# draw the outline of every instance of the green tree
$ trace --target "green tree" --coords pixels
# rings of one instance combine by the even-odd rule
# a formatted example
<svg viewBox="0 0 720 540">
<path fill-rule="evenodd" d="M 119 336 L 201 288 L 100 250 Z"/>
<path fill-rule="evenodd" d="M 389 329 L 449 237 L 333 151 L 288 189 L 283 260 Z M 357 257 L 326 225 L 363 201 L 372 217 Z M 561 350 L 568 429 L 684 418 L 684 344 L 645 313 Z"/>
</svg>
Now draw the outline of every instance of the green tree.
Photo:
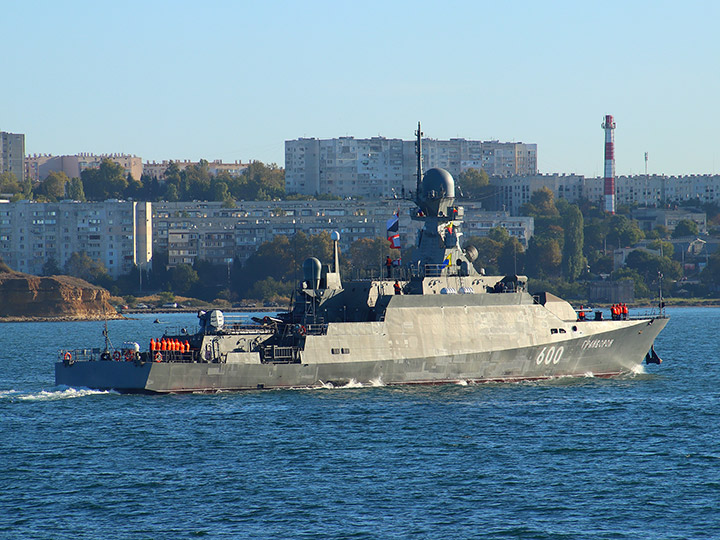
<svg viewBox="0 0 720 540">
<path fill-rule="evenodd" d="M 576 280 L 585 269 L 587 265 L 587 260 L 583 254 L 584 242 L 584 223 L 582 214 L 578 206 L 574 205 L 570 205 L 565 212 L 563 220 L 564 238 L 562 267 L 565 280 L 572 281 Z"/>
<path fill-rule="evenodd" d="M 621 215 L 611 215 L 609 221 L 607 239 L 611 244 L 619 248 L 632 246 L 644 238 L 644 234 L 635 221 Z"/>
<path fill-rule="evenodd" d="M 73 252 L 65 264 L 64 271 L 65 274 L 83 279 L 94 284 L 107 283 L 109 279 L 106 268 L 101 262 L 93 260 L 84 252 Z"/>
<path fill-rule="evenodd" d="M 358 270 L 364 270 L 370 268 L 375 269 L 382 268 L 385 262 L 385 258 L 392 253 L 388 240 L 382 237 L 375 238 L 365 238 L 359 239 L 353 242 L 350 247 L 349 259 L 351 267 Z"/>
<path fill-rule="evenodd" d="M 170 270 L 170 282 L 172 290 L 183 295 L 187 295 L 195 284 L 200 280 L 197 273 L 190 265 L 184 264 L 179 264 Z"/>
<path fill-rule="evenodd" d="M 175 301 L 175 294 L 171 291 L 163 291 L 158 294 L 161 303 L 171 303 Z"/>
<path fill-rule="evenodd" d="M 233 288 L 241 293 L 244 298 L 245 293 L 255 282 L 271 277 L 277 281 L 288 283 L 292 286 L 303 277 L 302 266 L 304 261 L 309 257 L 317 257 L 323 264 L 332 264 L 332 243 L 329 233 L 325 232 L 315 235 L 309 235 L 299 232 L 291 237 L 279 235 L 272 240 L 261 245 L 256 252 L 246 260 L 241 272 L 234 274 Z"/>
<path fill-rule="evenodd" d="M 593 251 L 605 252 L 606 246 L 606 241 L 609 229 L 609 220 L 604 215 L 601 217 L 591 217 L 584 221 L 584 245 L 586 255 Z"/>
<path fill-rule="evenodd" d="M 510 237 L 503 245 L 497 260 L 500 273 L 505 275 L 522 274 L 524 270 L 524 249 L 521 243 L 514 237 Z"/>
<path fill-rule="evenodd" d="M 75 201 L 85 202 L 86 198 L 84 192 L 83 184 L 80 178 L 72 178 L 66 185 L 66 197 Z"/>
<path fill-rule="evenodd" d="M 634 285 L 634 295 L 638 298 L 647 298 L 652 295 L 644 277 L 634 269 L 626 267 L 624 267 L 617 270 L 612 273 L 612 281 L 619 281 L 628 279 L 633 281 Z"/>
<path fill-rule="evenodd" d="M 501 244 L 505 244 L 510 238 L 510 235 L 506 228 L 498 226 L 491 228 L 487 237 L 492 240 Z"/>
<path fill-rule="evenodd" d="M 132 174 L 128 174 L 126 178 L 127 182 L 127 186 L 125 189 L 123 194 L 124 198 L 136 200 L 141 200 L 143 197 L 145 191 L 141 181 L 135 180 Z"/>
<path fill-rule="evenodd" d="M 460 173 L 457 179 L 457 183 L 464 196 L 471 198 L 476 197 L 482 194 L 484 189 L 489 185 L 489 176 L 483 169 L 479 170 L 474 168 L 470 168 Z"/>
<path fill-rule="evenodd" d="M 674 253 L 674 247 L 672 243 L 667 241 L 657 239 L 647 244 L 648 249 L 653 250 L 660 251 L 663 257 L 672 258 Z"/>
<path fill-rule="evenodd" d="M 22 187 L 13 173 L 9 172 L 2 172 L 0 175 L 0 193 L 5 194 L 14 194 L 22 192 Z"/>
<path fill-rule="evenodd" d="M 700 278 L 702 282 L 715 288 L 720 288 L 720 251 L 717 251 L 709 257 L 707 266 L 703 270 L 700 275 Z"/>
<path fill-rule="evenodd" d="M 527 272 L 530 276 L 539 278 L 546 277 L 557 277 L 560 273 L 560 268 L 562 261 L 562 252 L 559 243 L 556 239 L 545 236 L 534 236 L 530 239 L 526 259 L 526 266 Z"/>
<path fill-rule="evenodd" d="M 630 252 L 626 259 L 626 266 L 638 272 L 644 279 L 646 284 L 649 285 L 656 282 L 658 275 L 662 275 L 666 281 L 664 286 L 669 287 L 671 280 L 679 279 L 682 275 L 682 268 L 679 262 L 671 260 L 670 258 L 658 256 L 641 249 Z"/>
<path fill-rule="evenodd" d="M 89 168 L 81 172 L 81 177 L 84 193 L 88 200 L 101 201 L 110 198 L 122 198 L 127 187 L 128 183 L 123 167 L 107 158 L 104 158 L 98 168 Z"/>
<path fill-rule="evenodd" d="M 166 192 L 166 196 L 167 201 L 174 202 L 179 200 L 179 194 L 177 186 L 173 184 L 171 184 L 167 186 Z"/>
<path fill-rule="evenodd" d="M 244 297 L 264 301 L 276 300 L 279 297 L 287 297 L 291 294 L 293 287 L 292 283 L 275 280 L 272 276 L 265 279 L 257 281 L 252 285 Z"/>
<path fill-rule="evenodd" d="M 70 180 L 64 172 L 51 171 L 35 190 L 36 195 L 44 196 L 46 198 L 51 201 L 56 201 L 65 197 L 66 189 L 66 185 Z"/>
<path fill-rule="evenodd" d="M 45 276 L 59 275 L 62 274 L 62 270 L 58 264 L 55 258 L 51 257 L 44 262 L 42 269 L 42 275 Z"/>
<path fill-rule="evenodd" d="M 678 222 L 672 234 L 672 238 L 679 238 L 687 236 L 697 236 L 699 233 L 699 228 L 697 224 L 693 221 L 688 219 L 683 219 Z"/>
<path fill-rule="evenodd" d="M 547 187 L 542 187 L 541 189 L 534 192 L 532 194 L 529 202 L 521 206 L 521 213 L 524 215 L 534 217 L 556 217 L 560 215 L 556 206 L 555 207 L 554 193 Z"/>
</svg>

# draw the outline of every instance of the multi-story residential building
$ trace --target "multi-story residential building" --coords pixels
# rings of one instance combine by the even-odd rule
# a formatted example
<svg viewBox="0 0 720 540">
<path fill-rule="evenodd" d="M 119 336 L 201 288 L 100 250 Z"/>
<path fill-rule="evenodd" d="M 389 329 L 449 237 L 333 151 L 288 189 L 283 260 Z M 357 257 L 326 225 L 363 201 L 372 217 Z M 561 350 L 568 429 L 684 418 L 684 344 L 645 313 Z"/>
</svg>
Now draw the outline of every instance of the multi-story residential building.
<svg viewBox="0 0 720 540">
<path fill-rule="evenodd" d="M 509 212 L 505 211 L 487 211 L 483 209 L 479 203 L 467 202 L 459 201 L 464 208 L 465 213 L 464 220 L 464 232 L 465 236 L 478 236 L 483 237 L 488 235 L 492 229 L 499 227 L 506 229 L 510 235 L 518 239 L 523 246 L 527 249 L 530 238 L 534 235 L 534 220 L 532 217 L 518 216 L 511 216 Z"/>
<path fill-rule="evenodd" d="M 50 172 L 63 172 L 70 178 L 79 178 L 82 171 L 89 168 L 98 168 L 103 159 L 109 159 L 123 167 L 125 174 L 131 174 L 136 180 L 140 180 L 143 170 L 142 161 L 140 157 L 121 154 L 104 154 L 98 155 L 86 153 L 58 156 L 36 154 L 25 157 L 25 170 L 29 179 L 34 182 L 44 180 Z"/>
<path fill-rule="evenodd" d="M 513 215 L 517 215 L 522 205 L 530 201 L 530 198 L 534 192 L 546 187 L 553 191 L 556 198 L 565 198 L 570 202 L 575 203 L 584 196 L 586 187 L 586 179 L 581 175 L 538 174 L 540 175 L 524 176 L 497 177 L 491 178 L 491 184 L 497 187 L 496 195 L 497 199 L 496 206 L 510 212 Z"/>
<path fill-rule="evenodd" d="M 338 139 L 321 140 L 304 138 L 294 141 L 286 141 L 285 146 L 286 191 L 289 193 L 322 194 L 328 193 L 342 196 L 379 197 L 390 197 L 395 190 L 399 194 L 403 187 L 403 141 L 399 139 L 388 139 L 381 137 L 366 139 L 355 139 L 351 137 L 342 137 Z"/>
<path fill-rule="evenodd" d="M 690 201 L 701 203 L 720 203 L 720 175 L 690 175 L 686 176 L 637 175 L 616 177 L 616 204 L 647 206 L 662 206 Z M 497 205 L 517 214 L 521 206 L 529 200 L 532 193 L 543 187 L 548 187 L 554 194 L 556 198 L 563 198 L 574 204 L 583 198 L 594 202 L 601 202 L 604 194 L 604 178 L 587 178 L 581 175 L 568 175 L 550 174 L 546 175 L 512 176 L 508 177 L 492 177 L 489 182 L 497 188 Z"/>
<path fill-rule="evenodd" d="M 389 197 L 416 190 L 416 166 L 415 141 L 377 137 L 366 139 L 356 139 L 351 136 L 332 139 L 303 138 L 285 142 L 285 171 L 286 189 L 287 193 L 316 194 L 333 194 L 345 197 Z M 537 145 L 533 144 L 472 141 L 460 138 L 447 140 L 423 139 L 423 170 L 440 166 L 455 176 L 470 168 L 482 169 L 492 176 L 524 175 L 535 174 L 537 170 Z"/>
<path fill-rule="evenodd" d="M 387 237 L 387 221 L 395 212 L 399 212 L 401 242 L 403 246 L 414 245 L 421 224 L 411 220 L 410 215 L 415 206 L 410 201 L 390 200 L 371 202 L 342 200 L 344 201 L 298 201 L 244 202 L 235 208 L 224 208 L 221 202 L 186 203 L 180 202 L 154 204 L 154 249 L 168 252 L 169 266 L 194 263 L 196 259 L 204 259 L 216 264 L 226 264 L 236 258 L 242 262 L 255 252 L 259 245 L 279 235 L 291 236 L 298 232 L 309 234 L 336 231 L 340 232 L 340 248 L 346 253 L 354 241 L 365 238 Z M 465 207 L 465 236 L 486 236 L 493 227 L 504 227 L 526 247 L 534 229 L 533 219 L 528 217 L 512 217 L 506 212 L 485 212 L 478 203 L 468 203 Z"/>
<path fill-rule="evenodd" d="M 165 180 L 165 173 L 171 162 L 175 163 L 181 171 L 190 166 L 199 164 L 199 162 L 195 162 L 188 160 L 182 160 L 176 161 L 164 160 L 161 162 L 145 162 L 143 165 L 142 174 L 156 178 L 161 182 Z M 226 172 L 233 176 L 241 175 L 248 167 L 250 163 L 243 163 L 237 160 L 232 163 L 225 163 L 220 160 L 215 160 L 207 163 L 210 174 L 216 175 L 221 172 Z"/>
<path fill-rule="evenodd" d="M 64 201 L 56 203 L 39 203 L 27 201 L 0 204 L 0 252 L 9 266 L 18 271 L 33 274 L 41 274 L 45 263 L 53 259 L 61 268 L 74 252 L 84 252 L 91 258 L 104 264 L 110 276 L 116 278 L 130 271 L 134 265 L 146 268 L 152 257 L 152 203 L 111 200 L 103 202 L 82 203 L 73 201 Z"/>
<path fill-rule="evenodd" d="M 24 170 L 25 148 L 25 134 L 16 134 L 0 131 L 0 173 L 8 172 L 13 174 L 18 182 L 22 182 L 25 178 Z"/>
<path fill-rule="evenodd" d="M 342 250 L 347 250 L 354 241 L 363 238 L 373 238 L 386 235 L 386 222 L 401 207 L 401 223 L 410 224 L 408 202 L 391 200 L 368 204 L 356 201 L 285 201 L 263 202 L 259 201 L 241 202 L 236 208 L 224 208 L 221 202 L 194 202 L 154 203 L 154 229 L 155 249 L 168 252 L 169 265 L 174 266 L 181 263 L 191 264 L 197 259 L 203 259 L 218 264 L 228 263 L 234 259 L 245 260 L 264 242 L 272 240 L 277 235 L 291 236 L 300 231 L 308 235 L 334 231 L 340 232 L 340 245 Z"/>
</svg>

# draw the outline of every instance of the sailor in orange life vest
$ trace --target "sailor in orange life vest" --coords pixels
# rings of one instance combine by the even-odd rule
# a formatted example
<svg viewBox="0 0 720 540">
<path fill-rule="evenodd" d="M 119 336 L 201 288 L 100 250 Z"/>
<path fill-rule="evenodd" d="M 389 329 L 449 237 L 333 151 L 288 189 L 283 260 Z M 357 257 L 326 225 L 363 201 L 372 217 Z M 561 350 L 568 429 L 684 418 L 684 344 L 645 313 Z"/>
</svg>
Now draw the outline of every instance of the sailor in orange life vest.
<svg viewBox="0 0 720 540">
<path fill-rule="evenodd" d="M 402 294 L 402 290 L 400 285 L 398 281 L 396 280 L 394 284 L 394 294 L 396 295 L 400 295 Z"/>
<path fill-rule="evenodd" d="M 392 260 L 389 255 L 388 257 L 387 255 L 385 264 L 387 269 L 387 276 L 388 278 L 391 277 L 392 271 Z"/>
<path fill-rule="evenodd" d="M 578 313 L 578 321 L 582 321 L 585 320 L 585 314 L 583 305 L 581 305 L 579 310 Z"/>
</svg>

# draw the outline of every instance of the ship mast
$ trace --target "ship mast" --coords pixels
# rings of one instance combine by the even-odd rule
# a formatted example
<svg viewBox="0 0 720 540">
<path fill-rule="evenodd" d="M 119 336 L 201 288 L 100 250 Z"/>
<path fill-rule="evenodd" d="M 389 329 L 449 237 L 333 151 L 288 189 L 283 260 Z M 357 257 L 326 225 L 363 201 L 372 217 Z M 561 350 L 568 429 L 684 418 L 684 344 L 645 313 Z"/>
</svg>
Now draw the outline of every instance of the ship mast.
<svg viewBox="0 0 720 540">
<path fill-rule="evenodd" d="M 416 146 L 417 164 L 417 173 L 416 194 L 415 192 L 417 205 L 420 206 L 420 194 L 422 178 L 422 136 L 421 125 L 418 121 L 418 128 L 415 133 L 417 138 L 415 146 Z"/>
</svg>

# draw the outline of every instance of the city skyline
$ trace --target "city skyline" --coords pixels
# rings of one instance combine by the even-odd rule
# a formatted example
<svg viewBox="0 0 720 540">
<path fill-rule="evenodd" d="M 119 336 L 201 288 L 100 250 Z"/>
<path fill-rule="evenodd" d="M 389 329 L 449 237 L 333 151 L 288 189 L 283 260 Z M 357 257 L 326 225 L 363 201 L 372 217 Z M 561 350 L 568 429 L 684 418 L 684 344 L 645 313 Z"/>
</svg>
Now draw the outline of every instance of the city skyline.
<svg viewBox="0 0 720 540">
<path fill-rule="evenodd" d="M 616 119 L 616 171 L 618 175 L 644 174 L 646 151 L 649 155 L 648 172 L 669 175 L 718 173 L 720 162 L 714 129 L 720 117 L 714 102 L 720 76 L 712 67 L 718 49 L 712 25 L 720 13 L 720 7 L 709 3 L 604 3 L 599 8 L 561 1 L 548 5 L 521 2 L 509 7 L 488 3 L 453 2 L 439 6 L 423 2 L 367 3 L 361 8 L 324 2 L 245 5 L 228 2 L 193 3 L 128 2 L 121 7 L 75 1 L 59 4 L 41 2 L 9 3 L 3 7 L 5 42 L 18 45 L 4 58 L 4 84 L 0 88 L 0 130 L 26 134 L 26 154 L 127 153 L 151 162 L 166 159 L 259 160 L 284 166 L 284 141 L 305 137 L 323 138 L 380 136 L 410 140 L 419 119 L 428 138 L 441 139 L 460 138 L 538 144 L 538 172 L 603 175 L 603 117 L 610 113 Z"/>
</svg>

